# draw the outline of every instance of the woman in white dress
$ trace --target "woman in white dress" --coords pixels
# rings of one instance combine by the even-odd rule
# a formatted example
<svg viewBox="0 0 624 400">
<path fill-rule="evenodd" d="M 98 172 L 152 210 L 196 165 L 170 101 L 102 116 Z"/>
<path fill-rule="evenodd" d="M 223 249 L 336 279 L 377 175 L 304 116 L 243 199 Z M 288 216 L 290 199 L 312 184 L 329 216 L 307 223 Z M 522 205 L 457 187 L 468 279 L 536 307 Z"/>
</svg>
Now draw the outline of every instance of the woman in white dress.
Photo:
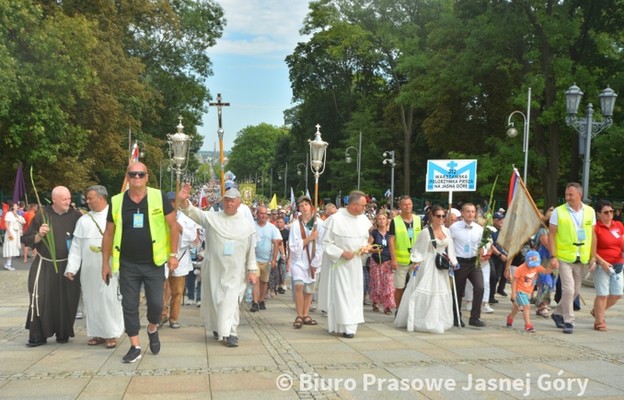
<svg viewBox="0 0 624 400">
<path fill-rule="evenodd" d="M 12 257 L 16 257 L 20 255 L 21 245 L 21 237 L 23 233 L 22 229 L 25 222 L 24 218 L 18 214 L 18 204 L 15 203 L 5 217 L 6 230 L 5 235 L 3 249 L 3 256 L 5 259 L 5 263 L 4 268 L 10 271 L 15 269 L 12 265 Z"/>
<path fill-rule="evenodd" d="M 453 315 L 452 296 L 448 270 L 437 269 L 435 263 L 435 254 L 447 251 L 451 265 L 458 265 L 449 229 L 444 226 L 446 214 L 445 209 L 438 205 L 434 205 L 431 210 L 432 221 L 430 225 L 432 230 L 426 228 L 421 231 L 411 251 L 411 260 L 414 266 L 414 271 L 406 288 L 396 316 L 395 323 L 396 327 L 407 327 L 408 331 L 422 331 L 434 333 L 441 333 L 453 326 Z M 432 242 L 431 231 L 435 238 L 435 249 Z"/>
</svg>

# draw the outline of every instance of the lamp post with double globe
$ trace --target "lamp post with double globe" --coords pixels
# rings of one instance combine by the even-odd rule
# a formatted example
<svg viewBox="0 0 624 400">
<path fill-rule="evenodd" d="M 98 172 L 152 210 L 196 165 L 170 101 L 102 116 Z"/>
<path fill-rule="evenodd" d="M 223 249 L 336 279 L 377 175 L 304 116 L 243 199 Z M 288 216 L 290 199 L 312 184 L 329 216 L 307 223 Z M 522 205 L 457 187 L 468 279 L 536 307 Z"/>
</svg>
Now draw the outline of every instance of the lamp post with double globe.
<svg viewBox="0 0 624 400">
<path fill-rule="evenodd" d="M 599 96 L 601 104 L 601 109 L 603 118 L 601 122 L 593 119 L 594 110 L 592 104 L 588 103 L 586 117 L 577 117 L 578 110 L 583 93 L 575 83 L 565 92 L 567 116 L 565 120 L 567 125 L 573 127 L 579 134 L 579 153 L 584 154 L 583 177 L 583 200 L 586 204 L 589 199 L 589 174 L 591 161 L 590 156 L 591 142 L 592 138 L 605 129 L 610 127 L 613 123 L 612 116 L 617 95 L 609 86 L 601 92 Z"/>
</svg>

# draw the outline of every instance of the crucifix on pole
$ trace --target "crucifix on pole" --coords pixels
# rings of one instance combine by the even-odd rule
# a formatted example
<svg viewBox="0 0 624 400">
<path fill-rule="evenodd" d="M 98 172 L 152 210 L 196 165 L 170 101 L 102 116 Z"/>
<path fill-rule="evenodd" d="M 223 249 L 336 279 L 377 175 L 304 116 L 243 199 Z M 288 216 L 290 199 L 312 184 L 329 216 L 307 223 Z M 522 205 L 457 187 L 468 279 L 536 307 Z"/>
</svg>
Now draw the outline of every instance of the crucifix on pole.
<svg viewBox="0 0 624 400">
<path fill-rule="evenodd" d="M 224 103 L 222 100 L 221 93 L 217 93 L 217 102 L 210 102 L 208 106 L 216 106 L 218 114 L 218 133 L 220 152 L 220 162 L 221 170 L 220 174 L 221 182 L 221 195 L 223 195 L 225 191 L 224 168 L 224 150 L 223 139 L 224 131 L 222 125 L 222 107 L 226 106 L 230 106 L 230 102 Z"/>
</svg>

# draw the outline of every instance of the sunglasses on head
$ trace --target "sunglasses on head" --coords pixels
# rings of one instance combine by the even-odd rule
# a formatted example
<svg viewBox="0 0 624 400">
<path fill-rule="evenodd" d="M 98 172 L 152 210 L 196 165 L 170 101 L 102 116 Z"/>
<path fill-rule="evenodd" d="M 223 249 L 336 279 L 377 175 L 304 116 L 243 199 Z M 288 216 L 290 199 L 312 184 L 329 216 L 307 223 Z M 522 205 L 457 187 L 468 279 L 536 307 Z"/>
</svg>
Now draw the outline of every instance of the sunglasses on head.
<svg viewBox="0 0 624 400">
<path fill-rule="evenodd" d="M 141 171 L 131 171 L 127 173 L 128 176 L 132 178 L 142 178 L 146 176 L 147 174 L 147 172 Z"/>
</svg>

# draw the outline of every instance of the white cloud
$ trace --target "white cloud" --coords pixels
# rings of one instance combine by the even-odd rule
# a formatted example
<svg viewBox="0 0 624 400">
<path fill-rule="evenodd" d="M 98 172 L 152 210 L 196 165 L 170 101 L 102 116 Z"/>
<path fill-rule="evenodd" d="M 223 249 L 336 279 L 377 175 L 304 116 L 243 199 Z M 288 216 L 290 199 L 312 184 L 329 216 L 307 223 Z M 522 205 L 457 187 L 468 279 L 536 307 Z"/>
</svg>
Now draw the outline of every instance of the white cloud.
<svg viewBox="0 0 624 400">
<path fill-rule="evenodd" d="M 291 53 L 299 42 L 305 39 L 298 34 L 308 10 L 308 0 L 222 0 L 218 3 L 223 7 L 227 23 L 225 27 L 223 37 L 217 40 L 217 45 L 209 50 L 209 54 L 254 55 L 273 55 L 278 54 L 282 56 Z"/>
</svg>

